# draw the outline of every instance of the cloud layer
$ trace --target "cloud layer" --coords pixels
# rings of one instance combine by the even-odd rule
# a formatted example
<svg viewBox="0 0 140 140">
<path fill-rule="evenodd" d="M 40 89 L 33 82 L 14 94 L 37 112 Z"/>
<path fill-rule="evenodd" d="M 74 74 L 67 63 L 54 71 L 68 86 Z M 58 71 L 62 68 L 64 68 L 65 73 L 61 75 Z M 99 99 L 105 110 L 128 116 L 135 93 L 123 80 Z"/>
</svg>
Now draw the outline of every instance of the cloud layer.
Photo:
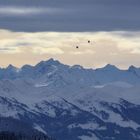
<svg viewBox="0 0 140 140">
<path fill-rule="evenodd" d="M 45 13 L 47 13 L 47 14 L 56 12 L 56 9 L 46 8 L 48 9 L 43 8 L 29 7 L 16 7 L 6 6 L 2 6 L 4 7 L 0 7 L 0 15 L 9 16 L 24 16 L 37 15 Z"/>
<path fill-rule="evenodd" d="M 51 31 L 66 32 L 99 31 L 112 31 L 117 30 L 134 31 L 140 30 L 140 17 L 139 19 L 140 7 L 139 9 L 140 1 L 138 0 L 75 0 L 71 0 L 69 1 L 63 0 L 13 0 L 0 0 L 0 28 L 13 30 L 16 31 L 25 31 L 29 32 L 29 31 L 33 32 L 42 31 Z"/>
<path fill-rule="evenodd" d="M 132 64 L 140 67 L 139 58 L 140 60 L 140 32 L 126 32 L 122 31 L 106 32 L 83 32 L 85 33 L 77 32 L 38 32 L 34 33 L 18 32 L 14 32 L 7 30 L 0 30 L 0 66 L 6 66 L 11 63 L 17 66 L 21 66 L 27 63 L 34 64 L 41 60 L 45 60 L 52 57 L 58 59 L 64 63 L 72 65 L 75 64 L 80 64 L 86 67 L 99 67 L 104 65 L 108 63 L 114 64 L 122 68 L 125 68 Z M 91 43 L 88 43 L 88 40 L 91 40 Z M 79 46 L 79 49 L 76 49 L 76 46 Z"/>
</svg>

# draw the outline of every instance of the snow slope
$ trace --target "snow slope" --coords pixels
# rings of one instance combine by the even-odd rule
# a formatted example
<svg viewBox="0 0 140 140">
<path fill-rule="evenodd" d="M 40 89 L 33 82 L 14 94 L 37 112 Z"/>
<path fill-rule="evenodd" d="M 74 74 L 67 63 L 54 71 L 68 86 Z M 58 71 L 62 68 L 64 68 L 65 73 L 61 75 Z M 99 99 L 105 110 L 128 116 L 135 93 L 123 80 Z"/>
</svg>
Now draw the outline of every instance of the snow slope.
<svg viewBox="0 0 140 140">
<path fill-rule="evenodd" d="M 56 60 L 51 59 L 47 61 L 42 61 L 35 66 L 25 65 L 19 69 L 11 65 L 4 69 L 0 68 L 0 118 L 4 121 L 0 121 L 0 131 L 7 130 L 22 131 L 26 131 L 25 123 L 29 125 L 30 130 L 39 131 L 44 134 L 47 134 L 52 136 L 58 140 L 86 140 L 88 139 L 109 140 L 113 139 L 122 140 L 126 139 L 131 140 L 138 140 L 140 137 L 140 79 L 140 69 L 132 66 L 127 70 L 121 70 L 114 66 L 109 64 L 102 68 L 94 70 L 95 69 L 85 69 L 79 65 L 71 66 L 65 65 Z M 18 128 L 17 123 L 13 124 L 13 120 L 22 123 Z"/>
</svg>

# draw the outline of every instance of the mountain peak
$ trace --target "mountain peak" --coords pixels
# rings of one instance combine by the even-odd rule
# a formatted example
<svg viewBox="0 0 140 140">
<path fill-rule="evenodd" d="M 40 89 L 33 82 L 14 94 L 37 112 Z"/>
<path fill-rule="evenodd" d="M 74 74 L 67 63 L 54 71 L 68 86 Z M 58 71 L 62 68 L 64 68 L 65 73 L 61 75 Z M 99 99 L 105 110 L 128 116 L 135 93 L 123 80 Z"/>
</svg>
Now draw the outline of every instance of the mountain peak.
<svg viewBox="0 0 140 140">
<path fill-rule="evenodd" d="M 16 68 L 11 64 L 10 63 L 7 67 L 7 69 Z"/>
<path fill-rule="evenodd" d="M 77 69 L 82 69 L 84 68 L 80 65 L 74 65 L 70 68 Z"/>
<path fill-rule="evenodd" d="M 11 64 L 9 64 L 5 69 L 6 71 L 19 72 L 20 70 L 20 69 L 16 67 Z"/>
<path fill-rule="evenodd" d="M 46 61 L 48 62 L 52 62 L 57 61 L 52 58 L 51 58 Z"/>
<path fill-rule="evenodd" d="M 129 71 L 133 71 L 133 70 L 137 69 L 135 66 L 131 65 L 128 69 Z"/>
<path fill-rule="evenodd" d="M 15 70 L 18 69 L 14 66 L 10 64 L 9 64 L 6 69 L 9 70 Z"/>
<path fill-rule="evenodd" d="M 36 66 L 40 66 L 49 65 L 56 65 L 61 64 L 59 61 L 55 60 L 52 58 L 50 58 L 50 59 L 46 61 L 42 61 L 37 64 Z"/>
<path fill-rule="evenodd" d="M 105 65 L 103 68 L 100 69 L 107 70 L 118 70 L 118 68 L 114 65 L 109 64 Z"/>
</svg>

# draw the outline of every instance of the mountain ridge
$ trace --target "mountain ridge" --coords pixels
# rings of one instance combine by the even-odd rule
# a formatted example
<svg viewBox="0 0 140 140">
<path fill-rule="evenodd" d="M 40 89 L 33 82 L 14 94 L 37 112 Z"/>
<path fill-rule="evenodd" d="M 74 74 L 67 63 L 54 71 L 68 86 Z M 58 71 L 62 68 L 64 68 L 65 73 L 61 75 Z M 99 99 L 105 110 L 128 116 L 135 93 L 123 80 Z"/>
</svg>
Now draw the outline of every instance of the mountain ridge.
<svg viewBox="0 0 140 140">
<path fill-rule="evenodd" d="M 121 70 L 110 64 L 100 69 L 86 69 L 79 65 L 70 66 L 62 64 L 58 61 L 51 59 L 48 61 L 42 61 L 34 66 L 26 65 L 22 66 L 22 70 L 16 71 L 14 66 L 9 65 L 9 68 L 0 70 L 0 121 L 0 132 L 6 131 L 17 132 L 17 129 L 26 132 L 30 131 L 39 132 L 51 136 L 57 140 L 91 140 L 95 139 L 100 140 L 112 140 L 112 138 L 119 140 L 129 139 L 127 140 L 139 140 L 140 136 L 140 93 L 139 95 L 140 87 L 140 80 L 139 73 L 140 69 L 132 66 L 127 70 Z M 29 131 L 25 125 L 28 124 Z M 18 121 L 21 125 L 17 125 Z"/>
<path fill-rule="evenodd" d="M 67 64 L 61 63 L 59 60 L 51 58 L 47 60 L 44 60 L 40 61 L 34 65 L 28 64 L 22 65 L 21 67 L 17 67 L 11 64 L 10 63 L 7 67 L 3 68 L 5 67 L 0 67 L 0 69 L 7 69 L 9 67 L 18 68 L 16 69 L 21 69 L 26 66 L 33 67 L 34 67 L 41 63 L 51 63 L 49 64 L 54 63 L 56 63 L 65 65 L 70 67 L 79 66 L 80 66 L 84 69 L 94 69 L 92 70 L 107 68 L 108 67 L 112 67 L 113 69 L 113 67 L 120 70 L 128 70 L 132 68 L 139 69 L 140 69 L 140 67 L 137 67 L 133 65 L 128 66 L 128 68 L 126 69 L 122 69 L 114 65 L 109 63 L 101 67 L 94 68 L 92 67 L 87 68 L 81 65 L 77 64 L 71 65 L 71 66 Z"/>
</svg>

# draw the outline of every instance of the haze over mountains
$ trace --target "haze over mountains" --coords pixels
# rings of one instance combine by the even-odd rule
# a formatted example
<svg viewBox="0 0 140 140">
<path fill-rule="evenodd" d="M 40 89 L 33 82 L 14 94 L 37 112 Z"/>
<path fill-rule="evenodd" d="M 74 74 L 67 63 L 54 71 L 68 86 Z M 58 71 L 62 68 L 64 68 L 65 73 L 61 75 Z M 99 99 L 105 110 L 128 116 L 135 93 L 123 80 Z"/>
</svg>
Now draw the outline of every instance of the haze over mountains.
<svg viewBox="0 0 140 140">
<path fill-rule="evenodd" d="M 51 136 L 57 140 L 109 140 L 113 139 L 122 140 L 139 140 L 140 138 L 140 69 L 133 66 L 131 66 L 126 70 L 121 70 L 114 66 L 109 64 L 102 68 L 96 69 L 86 69 L 79 65 L 69 66 L 65 65 L 54 59 L 50 59 L 47 61 L 42 61 L 34 66 L 26 65 L 19 69 L 11 65 L 6 68 L 0 68 L 0 131 L 7 131 L 22 132 L 26 133 L 30 132 L 36 132 Z"/>
</svg>

